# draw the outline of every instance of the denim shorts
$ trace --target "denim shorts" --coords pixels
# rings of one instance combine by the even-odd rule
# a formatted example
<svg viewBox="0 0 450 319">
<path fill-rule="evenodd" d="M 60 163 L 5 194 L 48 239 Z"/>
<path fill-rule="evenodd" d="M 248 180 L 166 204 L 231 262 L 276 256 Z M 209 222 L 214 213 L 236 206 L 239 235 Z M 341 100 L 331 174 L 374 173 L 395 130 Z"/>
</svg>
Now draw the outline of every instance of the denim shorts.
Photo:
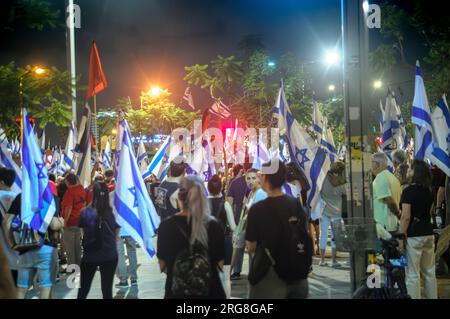
<svg viewBox="0 0 450 319">
<path fill-rule="evenodd" d="M 57 262 L 57 252 L 56 248 L 44 244 L 41 248 L 25 253 L 19 257 L 19 267 L 18 272 L 17 287 L 26 289 L 31 286 L 35 272 L 37 271 L 38 273 L 39 284 L 40 288 L 48 288 L 52 286 L 55 281 Z"/>
</svg>

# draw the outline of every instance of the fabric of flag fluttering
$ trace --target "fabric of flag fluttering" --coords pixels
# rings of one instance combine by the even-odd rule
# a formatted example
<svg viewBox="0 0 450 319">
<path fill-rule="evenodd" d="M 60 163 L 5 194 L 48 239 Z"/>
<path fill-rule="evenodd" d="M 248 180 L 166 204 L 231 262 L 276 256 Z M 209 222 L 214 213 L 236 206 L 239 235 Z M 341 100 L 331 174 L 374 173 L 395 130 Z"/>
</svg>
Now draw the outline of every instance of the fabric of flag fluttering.
<svg viewBox="0 0 450 319">
<path fill-rule="evenodd" d="M 152 159 L 146 170 L 141 176 L 145 179 L 149 177 L 153 174 L 161 181 L 165 178 L 168 168 L 169 164 L 170 152 L 171 136 L 168 136 L 161 146 L 160 146 L 158 150 Z"/>
<path fill-rule="evenodd" d="M 103 70 L 98 51 L 96 44 L 93 41 L 91 49 L 90 56 L 89 74 L 88 87 L 86 99 L 88 101 L 92 97 L 107 88 L 108 84 Z"/>
<path fill-rule="evenodd" d="M 256 140 L 256 145 L 251 145 L 249 149 L 249 152 L 250 158 L 253 158 L 252 164 L 252 168 L 259 170 L 261 170 L 263 164 L 271 160 L 272 157 L 277 157 L 277 154 L 273 154 L 276 156 L 272 156 L 270 153 L 267 149 L 266 145 L 261 140 L 257 141 Z"/>
<path fill-rule="evenodd" d="M 432 152 L 433 144 L 433 139 L 431 115 L 430 109 L 426 92 L 423 78 L 420 67 L 419 61 L 416 62 L 415 90 L 412 108 L 412 123 L 415 124 L 415 158 L 421 160 L 428 158 Z"/>
<path fill-rule="evenodd" d="M 112 167 L 111 150 L 111 145 L 109 141 L 109 139 L 106 144 L 105 148 L 103 152 L 102 159 L 102 166 L 104 170 L 110 169 Z"/>
<path fill-rule="evenodd" d="M 287 103 L 284 92 L 283 86 L 281 84 L 274 113 L 278 111 L 280 133 L 284 133 L 288 144 L 291 160 L 298 168 L 303 175 L 307 184 L 306 190 L 307 192 L 307 202 L 309 207 L 314 210 L 319 201 L 321 188 L 330 166 L 330 160 L 327 152 L 314 141 L 295 119 L 292 114 Z"/>
<path fill-rule="evenodd" d="M 184 93 L 183 98 L 187 103 L 189 107 L 191 107 L 194 111 L 195 109 L 194 102 L 191 91 L 190 87 L 187 87 Z"/>
<path fill-rule="evenodd" d="M 59 176 L 64 174 L 65 173 L 65 169 L 62 166 L 62 159 L 61 152 L 59 149 L 55 149 L 53 152 L 52 156 L 52 160 L 48 169 L 48 172 Z"/>
<path fill-rule="evenodd" d="M 6 143 L 2 143 L 1 145 L 0 143 L 0 165 L 9 169 L 13 169 L 16 174 L 16 177 L 14 183 L 11 188 L 12 191 L 16 193 L 20 193 L 22 189 L 22 171 L 16 164 L 11 156 L 11 154 L 10 150 L 8 150 Z"/>
<path fill-rule="evenodd" d="M 336 157 L 337 157 L 337 150 L 335 146 L 334 139 L 334 138 L 332 134 L 331 129 L 328 128 L 327 118 L 324 118 L 323 124 L 323 128 L 320 140 L 320 145 L 326 150 L 329 155 L 329 157 L 332 164 L 334 162 Z"/>
<path fill-rule="evenodd" d="M 430 160 L 444 172 L 448 176 L 450 176 L 450 113 L 446 99 L 444 94 L 442 98 L 438 103 L 431 116 L 432 123 L 434 132 L 434 137 L 433 150 L 430 156 Z"/>
<path fill-rule="evenodd" d="M 389 93 L 386 99 L 386 106 L 382 112 L 383 116 L 382 127 L 382 150 L 385 152 L 390 152 L 397 149 L 405 149 L 407 145 L 406 136 L 406 130 L 404 121 L 402 116 L 401 111 L 398 105 L 393 92 L 389 92 Z"/>
<path fill-rule="evenodd" d="M 28 225 L 33 229 L 45 233 L 52 218 L 56 211 L 56 203 L 50 187 L 45 163 L 42 157 L 41 151 L 29 122 L 26 110 L 24 108 L 22 119 L 23 135 L 22 150 L 22 172 L 23 170 L 22 183 L 21 218 L 23 223 Z"/>
<path fill-rule="evenodd" d="M 318 138 L 319 142 L 320 141 L 325 127 L 324 118 L 320 110 L 319 105 L 316 101 L 313 101 L 313 131 L 317 134 Z"/>
<path fill-rule="evenodd" d="M 147 153 L 142 137 L 140 139 L 138 148 L 137 153 L 137 160 L 139 168 L 140 168 L 141 174 L 144 174 L 147 169 L 148 164 L 147 163 L 146 161 L 147 157 Z"/>
<path fill-rule="evenodd" d="M 75 154 L 75 149 L 77 142 L 77 133 L 74 122 L 72 120 L 69 132 L 62 158 L 62 162 L 61 166 L 66 170 L 74 170 L 77 166 L 75 162 L 76 159 Z"/>
<path fill-rule="evenodd" d="M 41 150 L 42 155 L 45 156 L 46 151 L 45 140 L 46 139 L 45 136 L 45 130 L 43 130 L 41 136 L 39 140 L 39 143 Z"/>
<path fill-rule="evenodd" d="M 79 134 L 77 144 L 75 148 L 75 153 L 78 158 L 76 171 L 76 175 L 79 177 L 81 185 L 84 187 L 88 187 L 91 183 L 92 161 L 92 153 L 91 149 L 92 145 L 91 130 L 91 112 L 88 104 L 86 103 L 80 123 L 78 134 Z"/>
<path fill-rule="evenodd" d="M 133 151 L 133 147 L 128 127 L 125 120 L 121 120 L 123 121 L 125 131 L 123 135 L 122 145 L 119 156 L 116 179 L 116 188 L 114 194 L 114 210 L 116 214 L 118 223 L 145 251 L 149 258 L 153 257 L 155 253 L 155 249 L 152 243 L 152 238 L 161 221 L 150 198 L 142 177 Z"/>
<path fill-rule="evenodd" d="M 226 119 L 230 117 L 231 115 L 231 110 L 220 100 L 216 100 L 209 109 L 209 112 L 214 115 L 219 117 L 222 119 Z"/>
</svg>

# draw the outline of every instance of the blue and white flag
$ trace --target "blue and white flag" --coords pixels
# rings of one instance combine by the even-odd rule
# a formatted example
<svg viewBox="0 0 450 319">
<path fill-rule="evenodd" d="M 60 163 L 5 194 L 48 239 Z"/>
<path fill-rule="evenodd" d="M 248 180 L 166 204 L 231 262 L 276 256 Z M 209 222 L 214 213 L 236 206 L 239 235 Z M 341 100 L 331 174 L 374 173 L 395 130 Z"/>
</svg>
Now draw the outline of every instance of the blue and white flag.
<svg viewBox="0 0 450 319">
<path fill-rule="evenodd" d="M 77 142 L 77 136 L 74 122 L 72 120 L 71 124 L 68 137 L 66 143 L 63 155 L 62 162 L 62 167 L 67 170 L 70 169 L 74 170 L 77 165 L 74 162 L 76 158 L 75 155 L 75 149 Z"/>
<path fill-rule="evenodd" d="M 280 87 L 276 107 L 279 111 L 281 127 L 286 128 L 286 135 L 291 159 L 297 166 L 307 182 L 306 188 L 308 199 L 308 207 L 309 205 L 313 210 L 319 201 L 321 189 L 327 173 L 330 167 L 330 161 L 326 151 L 315 142 L 294 118 L 290 110 L 285 97 L 283 86 Z"/>
<path fill-rule="evenodd" d="M 33 131 L 29 122 L 26 110 L 24 109 L 22 118 L 23 128 L 22 137 L 23 135 L 22 150 L 22 171 L 23 169 L 22 186 L 21 215 L 22 221 L 33 229 L 37 230 L 42 233 L 45 233 L 52 218 L 56 211 L 56 204 L 49 183 L 46 166 L 42 156 L 41 150 L 37 142 Z"/>
<path fill-rule="evenodd" d="M 118 162 L 116 188 L 114 194 L 114 208 L 117 218 L 118 223 L 124 230 L 128 234 L 142 247 L 143 247 L 149 258 L 153 257 L 155 253 L 155 249 L 152 243 L 152 238 L 161 221 L 150 198 L 139 169 L 134 153 L 128 127 L 125 120 L 123 120 L 125 129 Z"/>
<path fill-rule="evenodd" d="M 431 115 L 430 109 L 425 88 L 424 82 L 420 68 L 419 60 L 416 63 L 415 92 L 412 107 L 412 123 L 416 125 L 415 140 L 415 159 L 423 160 L 431 154 L 432 150 L 433 139 Z"/>
<path fill-rule="evenodd" d="M 259 170 L 261 170 L 263 164 L 271 160 L 271 155 L 264 143 L 261 140 L 256 143 L 256 149 L 252 151 L 253 161 L 252 168 Z"/>
<path fill-rule="evenodd" d="M 53 152 L 52 156 L 52 160 L 50 164 L 50 166 L 48 170 L 49 173 L 52 173 L 56 175 L 60 175 L 59 174 L 61 163 L 61 157 L 60 153 L 58 149 L 55 149 Z"/>
<path fill-rule="evenodd" d="M 283 138 L 280 139 L 281 147 L 281 151 L 280 156 L 281 160 L 285 162 L 289 162 L 290 160 L 289 156 L 288 145 Z"/>
<path fill-rule="evenodd" d="M 112 167 L 111 150 L 111 145 L 109 141 L 110 140 L 108 140 L 105 147 L 104 152 L 103 150 L 102 165 L 104 170 L 110 169 Z"/>
<path fill-rule="evenodd" d="M 450 176 L 450 114 L 448 106 L 445 95 L 444 95 L 433 112 L 431 117 L 433 126 L 434 134 L 434 141 L 432 154 L 430 156 L 431 161 L 443 171 L 448 176 Z"/>
<path fill-rule="evenodd" d="M 20 193 L 22 189 L 22 171 L 17 165 L 12 158 L 10 152 L 7 148 L 5 144 L 1 144 L 0 147 L 0 164 L 6 168 L 14 170 L 16 174 L 16 177 L 14 183 L 11 188 L 12 191 L 16 193 Z"/>
<path fill-rule="evenodd" d="M 153 174 L 157 177 L 159 181 L 163 180 L 167 174 L 167 172 L 169 165 L 171 137 L 170 134 L 159 148 L 157 152 L 148 166 L 146 171 L 141 175 L 145 179 L 149 177 Z"/>
<path fill-rule="evenodd" d="M 325 127 L 324 118 L 320 110 L 319 105 L 316 101 L 313 101 L 313 131 L 317 134 L 318 138 L 318 141 L 320 141 Z"/>
<path fill-rule="evenodd" d="M 42 154 L 45 155 L 46 150 L 45 141 L 46 143 L 45 130 L 42 130 L 42 133 L 40 138 L 39 141 L 40 146 Z"/>
<path fill-rule="evenodd" d="M 146 161 L 147 157 L 147 154 L 143 140 L 141 136 L 137 152 L 137 162 L 141 172 L 143 174 L 146 172 L 147 168 L 148 165 Z"/>
<path fill-rule="evenodd" d="M 337 157 L 337 150 L 335 146 L 334 139 L 333 135 L 332 134 L 331 129 L 328 128 L 327 118 L 324 118 L 323 121 L 324 127 L 323 125 L 323 130 L 321 135 L 320 144 L 329 154 L 330 160 L 332 164 L 334 162 L 336 157 Z"/>
</svg>

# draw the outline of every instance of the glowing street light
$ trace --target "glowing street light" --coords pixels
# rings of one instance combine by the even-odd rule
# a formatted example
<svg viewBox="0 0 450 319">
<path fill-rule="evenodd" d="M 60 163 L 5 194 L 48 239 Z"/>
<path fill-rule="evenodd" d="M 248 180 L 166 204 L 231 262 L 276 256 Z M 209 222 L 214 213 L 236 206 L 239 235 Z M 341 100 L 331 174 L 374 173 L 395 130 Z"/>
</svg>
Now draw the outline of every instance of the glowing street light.
<svg viewBox="0 0 450 319">
<path fill-rule="evenodd" d="M 47 72 L 46 71 L 46 70 L 42 68 L 38 67 L 36 67 L 34 71 L 37 75 L 41 75 Z"/>
<path fill-rule="evenodd" d="M 331 92 L 334 92 L 336 88 L 335 85 L 331 84 L 328 86 L 328 90 Z"/>
<path fill-rule="evenodd" d="M 270 61 L 266 64 L 270 67 L 275 67 L 276 64 L 274 63 L 276 62 Z"/>
<path fill-rule="evenodd" d="M 151 87 L 148 93 L 153 97 L 159 97 L 161 95 L 162 91 L 162 89 L 161 88 L 157 86 L 152 86 L 154 87 Z"/>
<path fill-rule="evenodd" d="M 340 60 L 340 56 L 338 52 L 334 50 L 331 50 L 326 52 L 324 59 L 325 64 L 326 64 L 329 66 L 334 66 L 339 64 Z"/>
<path fill-rule="evenodd" d="M 383 84 L 381 80 L 376 80 L 375 82 L 374 80 L 373 86 L 375 89 L 379 89 L 382 88 Z"/>
</svg>

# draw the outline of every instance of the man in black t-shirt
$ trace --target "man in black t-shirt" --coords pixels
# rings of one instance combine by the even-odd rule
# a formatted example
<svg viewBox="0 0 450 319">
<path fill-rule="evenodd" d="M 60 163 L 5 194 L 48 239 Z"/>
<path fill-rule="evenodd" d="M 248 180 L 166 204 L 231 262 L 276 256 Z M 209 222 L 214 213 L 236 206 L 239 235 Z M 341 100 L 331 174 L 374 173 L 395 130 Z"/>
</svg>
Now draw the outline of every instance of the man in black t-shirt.
<svg viewBox="0 0 450 319">
<path fill-rule="evenodd" d="M 246 234 L 245 238 L 248 250 L 251 255 L 256 252 L 257 245 L 263 244 L 268 250 L 276 262 L 279 254 L 284 247 L 281 239 L 283 230 L 281 221 L 284 217 L 287 221 L 290 216 L 299 216 L 304 226 L 304 232 L 308 233 L 307 219 L 299 201 L 284 194 L 281 188 L 285 182 L 286 170 L 284 163 L 278 160 L 278 171 L 273 174 L 262 174 L 260 178 L 261 185 L 269 197 L 253 205 L 250 209 L 248 216 Z M 277 299 L 294 298 L 303 299 L 308 296 L 308 284 L 307 279 L 303 279 L 287 282 L 281 279 L 275 269 L 271 265 L 263 278 L 253 285 L 250 285 L 249 298 L 254 299 Z M 263 165 L 263 168 L 272 167 L 273 161 Z"/>
</svg>

